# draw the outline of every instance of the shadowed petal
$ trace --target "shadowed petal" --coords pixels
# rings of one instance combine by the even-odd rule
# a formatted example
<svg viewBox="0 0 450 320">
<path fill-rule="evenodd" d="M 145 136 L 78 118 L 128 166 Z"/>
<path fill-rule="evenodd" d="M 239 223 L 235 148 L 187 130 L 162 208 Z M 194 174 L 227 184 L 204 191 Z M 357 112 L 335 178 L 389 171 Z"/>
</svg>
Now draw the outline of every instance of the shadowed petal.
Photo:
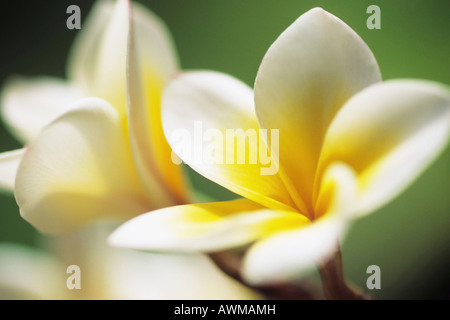
<svg viewBox="0 0 450 320">
<path fill-rule="evenodd" d="M 171 161 L 171 151 L 163 132 L 161 120 L 161 94 L 168 76 L 177 69 L 177 61 L 174 49 L 170 40 L 170 36 L 163 23 L 155 16 L 143 7 L 136 4 L 132 9 L 131 13 L 127 61 L 127 82 L 128 110 L 130 134 L 134 156 L 141 179 L 152 193 L 156 189 L 161 189 L 159 197 L 161 201 L 166 206 L 185 203 L 189 202 L 188 198 L 185 178 L 183 174 L 182 167 L 175 164 Z"/>
<path fill-rule="evenodd" d="M 124 133 L 125 129 L 113 107 L 104 101 L 96 98 L 89 98 L 80 101 L 69 111 L 47 126 L 35 140 L 28 147 L 17 172 L 15 194 L 22 216 L 40 230 L 47 233 L 58 233 L 74 229 L 98 219 L 125 219 L 146 211 L 152 208 L 145 195 L 134 168 L 129 142 Z"/>
<path fill-rule="evenodd" d="M 82 94 L 78 88 L 60 79 L 48 77 L 44 77 L 28 79 L 18 77 L 14 77 L 6 83 L 2 91 L 1 104 L 2 118 L 15 136 L 22 142 L 27 142 L 34 138 L 39 132 L 46 125 L 68 110 L 73 103 L 82 97 Z"/>
</svg>

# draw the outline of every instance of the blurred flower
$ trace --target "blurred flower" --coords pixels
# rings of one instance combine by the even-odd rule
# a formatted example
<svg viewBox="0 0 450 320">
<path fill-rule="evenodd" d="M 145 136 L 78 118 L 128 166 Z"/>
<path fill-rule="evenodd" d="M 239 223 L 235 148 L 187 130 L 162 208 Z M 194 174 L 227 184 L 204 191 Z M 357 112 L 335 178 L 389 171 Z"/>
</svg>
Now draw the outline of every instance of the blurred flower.
<svg viewBox="0 0 450 320">
<path fill-rule="evenodd" d="M 106 232 L 113 230 L 111 225 L 103 225 L 105 219 L 122 220 L 156 208 L 188 202 L 189 198 L 181 167 L 171 163 L 171 150 L 163 134 L 160 112 L 160 100 L 162 89 L 169 75 L 178 69 L 178 64 L 170 37 L 163 23 L 147 9 L 134 2 L 131 9 L 128 1 L 120 0 L 115 4 L 109 1 L 100 1 L 95 4 L 72 49 L 68 65 L 69 81 L 47 77 L 30 79 L 15 78 L 8 82 L 2 93 L 2 117 L 15 136 L 27 146 L 23 149 L 0 154 L 0 187 L 14 192 L 22 216 L 43 233 L 72 233 L 68 235 L 51 237 L 44 247 L 55 254 L 45 254 L 40 251 L 16 246 L 2 245 L 0 249 L 0 295 L 12 298 L 65 299 L 214 299 L 255 298 L 255 294 L 223 275 L 204 255 L 192 255 L 152 254 L 105 247 Z M 80 265 L 82 289 L 69 291 L 66 287 L 66 267 L 71 264 Z M 96 224 L 102 219 L 101 236 L 91 224 Z"/>
<path fill-rule="evenodd" d="M 96 227 L 92 229 L 88 228 L 70 236 L 58 237 L 57 242 L 53 238 L 49 244 L 56 254 L 49 253 L 40 249 L 27 247 L 22 245 L 5 243 L 0 244 L 0 299 L 124 299 L 250 299 L 259 298 L 256 294 L 223 275 L 205 256 L 198 254 L 166 254 L 146 253 L 108 247 L 105 240 L 110 229 Z M 73 263 L 80 267 L 80 289 L 68 290 L 66 283 L 71 274 L 67 272 L 67 267 Z"/>
<path fill-rule="evenodd" d="M 450 129 L 450 96 L 448 88 L 432 82 L 413 80 L 399 80 L 383 82 L 375 59 L 369 48 L 353 30 L 339 19 L 317 7 L 304 14 L 285 31 L 268 50 L 258 71 L 254 92 L 244 84 L 226 75 L 208 71 L 183 73 L 168 84 L 163 97 L 163 122 L 166 136 L 174 149 L 179 142 L 170 133 L 180 129 L 194 134 L 195 121 L 201 121 L 204 129 L 217 128 L 225 135 L 226 129 L 279 129 L 279 148 L 270 148 L 278 141 L 268 140 L 267 145 L 274 159 L 279 159 L 277 175 L 260 175 L 261 164 L 224 164 L 195 162 L 183 153 L 177 155 L 197 172 L 245 198 L 233 201 L 177 206 L 159 210 L 139 216 L 124 224 L 111 235 L 110 242 L 114 245 L 139 249 L 175 251 L 215 251 L 252 244 L 244 257 L 243 276 L 252 284 L 289 279 L 328 257 L 333 251 L 352 219 L 371 213 L 399 194 L 438 156 L 447 143 Z M 246 154 L 259 147 L 248 140 Z M 223 153 L 234 152 L 226 147 Z M 212 141 L 203 141 L 206 147 Z"/>
<path fill-rule="evenodd" d="M 164 137 L 160 116 L 160 96 L 167 77 L 178 69 L 176 56 L 169 35 L 161 21 L 148 10 L 138 4 L 133 4 L 131 14 L 128 1 L 122 0 L 115 3 L 100 0 L 94 7 L 73 47 L 68 64 L 69 80 L 41 78 L 31 80 L 13 79 L 3 88 L 2 101 L 3 119 L 19 139 L 28 145 L 23 149 L 0 154 L 0 186 L 13 189 L 22 216 L 42 232 L 57 233 L 71 231 L 97 220 L 106 219 L 124 220 L 146 211 L 166 206 L 188 202 L 186 183 L 180 167 L 171 162 L 171 150 Z"/>
</svg>

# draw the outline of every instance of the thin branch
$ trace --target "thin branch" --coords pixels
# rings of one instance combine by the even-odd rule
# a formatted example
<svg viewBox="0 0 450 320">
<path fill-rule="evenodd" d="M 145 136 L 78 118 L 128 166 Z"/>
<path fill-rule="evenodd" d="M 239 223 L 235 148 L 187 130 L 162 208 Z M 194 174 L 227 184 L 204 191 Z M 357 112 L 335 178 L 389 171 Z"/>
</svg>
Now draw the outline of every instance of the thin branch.
<svg viewBox="0 0 450 320">
<path fill-rule="evenodd" d="M 320 275 L 321 275 L 324 293 L 326 298 L 330 300 L 370 300 L 373 298 L 361 292 L 351 285 L 346 282 L 343 271 L 342 259 L 342 255 L 339 245 L 334 254 L 327 260 L 318 267 Z"/>
</svg>

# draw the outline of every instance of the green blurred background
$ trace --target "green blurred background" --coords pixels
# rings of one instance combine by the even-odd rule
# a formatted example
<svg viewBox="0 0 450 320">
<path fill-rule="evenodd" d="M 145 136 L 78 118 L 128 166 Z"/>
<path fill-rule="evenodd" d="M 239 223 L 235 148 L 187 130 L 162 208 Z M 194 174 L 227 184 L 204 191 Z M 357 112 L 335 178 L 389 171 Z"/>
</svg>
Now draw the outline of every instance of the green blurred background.
<svg viewBox="0 0 450 320">
<path fill-rule="evenodd" d="M 433 80 L 450 85 L 450 20 L 448 16 L 450 5 L 449 0 L 388 0 L 384 1 L 344 0 L 311 1 L 298 0 L 139 0 L 162 18 L 171 30 L 184 69 L 211 69 L 229 73 L 252 86 L 260 62 L 269 46 L 296 18 L 309 9 L 319 6 L 339 17 L 352 27 L 367 43 L 377 57 L 384 79 L 401 78 L 419 78 Z M 367 266 L 374 264 L 381 267 L 381 290 L 371 291 L 378 299 L 450 299 L 450 191 L 450 150 L 449 146 L 439 160 L 404 193 L 390 204 L 370 216 L 356 221 L 342 244 L 346 274 L 350 280 L 360 287 L 365 287 Z M 78 31 L 66 29 L 66 8 L 71 4 L 76 4 L 81 8 L 82 20 L 88 13 L 93 1 L 56 0 L 52 1 L 10 1 L 0 4 L 1 38 L 0 62 L 0 86 L 12 73 L 26 76 L 41 75 L 65 77 L 65 62 L 73 40 Z M 21 219 L 13 196 L 0 194 L 0 242 L 11 242 L 37 246 L 41 235 Z M 234 195 L 189 171 L 194 187 L 215 199 L 232 199 Z M 381 9 L 381 30 L 369 30 L 366 26 L 367 6 L 377 4 Z M 21 147 L 0 124 L 0 152 Z"/>
</svg>

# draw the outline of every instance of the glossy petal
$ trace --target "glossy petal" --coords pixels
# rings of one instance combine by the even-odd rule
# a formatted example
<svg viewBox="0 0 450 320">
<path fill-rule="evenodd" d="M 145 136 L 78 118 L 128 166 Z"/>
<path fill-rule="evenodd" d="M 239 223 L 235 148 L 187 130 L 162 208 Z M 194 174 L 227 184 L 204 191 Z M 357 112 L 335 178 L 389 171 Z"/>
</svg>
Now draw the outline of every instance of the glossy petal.
<svg viewBox="0 0 450 320">
<path fill-rule="evenodd" d="M 28 147 L 18 170 L 15 189 L 15 194 L 22 216 L 40 230 L 47 233 L 57 233 L 71 230 L 96 220 L 109 218 L 122 219 L 128 218 L 151 209 L 146 198 L 134 168 L 129 142 L 124 133 L 125 129 L 113 107 L 104 101 L 96 98 L 89 98 L 80 101 L 72 110 L 57 119 L 45 128 L 37 138 Z"/>
<path fill-rule="evenodd" d="M 0 190 L 8 191 L 9 192 L 13 192 L 15 183 L 16 174 L 21 160 L 24 153 L 24 149 L 19 149 L 17 150 L 0 153 Z"/>
<path fill-rule="evenodd" d="M 404 190 L 437 156 L 447 144 L 450 134 L 450 92 L 447 88 L 431 82 L 407 80 L 396 80 L 374 85 L 361 92 L 347 102 L 331 125 L 327 133 L 320 162 L 320 172 L 326 169 L 329 164 L 338 161 L 344 162 L 357 173 L 359 195 L 358 212 L 368 213 L 381 206 Z"/>
<path fill-rule="evenodd" d="M 140 175 L 147 188 L 153 192 L 161 188 L 159 198 L 166 206 L 188 202 L 188 198 L 182 168 L 171 161 L 171 149 L 166 140 L 162 129 L 161 116 L 161 99 L 162 89 L 169 74 L 173 73 L 177 68 L 177 63 L 168 32 L 162 22 L 150 12 L 139 6 L 133 5 L 127 60 L 128 67 L 127 80 L 128 104 L 130 135 L 135 159 Z"/>
<path fill-rule="evenodd" d="M 252 91 L 246 85 L 231 77 L 223 74 L 212 72 L 198 72 L 182 73 L 169 83 L 164 93 L 162 116 L 165 133 L 170 145 L 180 158 L 200 174 L 238 194 L 268 207 L 279 209 L 291 209 L 295 206 L 277 173 L 277 169 L 269 155 L 269 163 L 264 164 L 260 155 L 268 153 L 264 140 L 259 134 L 259 129 L 253 108 Z M 270 170 L 269 167 L 273 169 L 271 175 L 263 174 L 264 170 Z M 250 156 L 254 156 L 253 163 Z"/>
<path fill-rule="evenodd" d="M 255 95 L 256 111 L 262 128 L 280 129 L 280 144 L 279 148 L 280 174 L 292 197 L 301 211 L 311 216 L 313 212 L 312 193 L 317 162 L 327 128 L 334 116 L 346 101 L 357 92 L 381 79 L 378 67 L 374 57 L 368 47 L 352 29 L 338 18 L 318 8 L 309 11 L 296 20 L 274 43 L 269 49 L 260 66 L 255 85 Z"/>
<path fill-rule="evenodd" d="M 246 244 L 260 238 L 268 236 L 277 231 L 290 229 L 298 227 L 309 222 L 305 217 L 297 213 L 276 211 L 268 209 L 246 199 L 231 201 L 178 206 L 161 209 L 139 216 L 125 223 L 110 236 L 110 245 L 139 249 L 189 252 L 190 251 L 217 251 Z"/>
<path fill-rule="evenodd" d="M 45 77 L 30 79 L 24 79 L 19 77 L 15 77 L 8 81 L 3 89 L 1 97 L 1 114 L 3 119 L 10 130 L 20 142 L 25 142 L 29 141 L 37 135 L 43 127 L 69 109 L 73 103 L 82 97 L 82 93 L 75 86 L 57 78 Z"/>
</svg>

